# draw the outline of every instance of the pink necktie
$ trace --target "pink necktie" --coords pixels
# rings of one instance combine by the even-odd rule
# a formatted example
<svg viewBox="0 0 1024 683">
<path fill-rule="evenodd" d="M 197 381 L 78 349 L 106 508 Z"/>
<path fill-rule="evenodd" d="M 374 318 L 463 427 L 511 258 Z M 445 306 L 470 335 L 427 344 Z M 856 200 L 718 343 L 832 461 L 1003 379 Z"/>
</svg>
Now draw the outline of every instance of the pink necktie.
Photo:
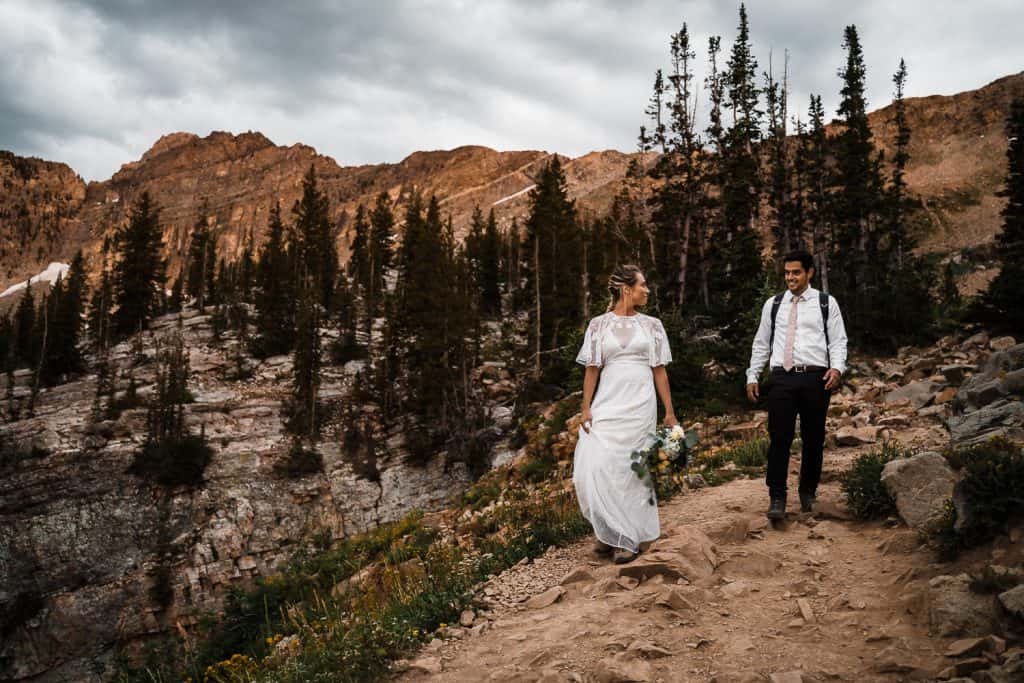
<svg viewBox="0 0 1024 683">
<path fill-rule="evenodd" d="M 793 357 L 793 352 L 795 340 L 797 317 L 797 304 L 802 300 L 802 296 L 792 298 L 788 319 L 783 360 L 783 368 L 788 372 L 794 367 Z"/>
</svg>

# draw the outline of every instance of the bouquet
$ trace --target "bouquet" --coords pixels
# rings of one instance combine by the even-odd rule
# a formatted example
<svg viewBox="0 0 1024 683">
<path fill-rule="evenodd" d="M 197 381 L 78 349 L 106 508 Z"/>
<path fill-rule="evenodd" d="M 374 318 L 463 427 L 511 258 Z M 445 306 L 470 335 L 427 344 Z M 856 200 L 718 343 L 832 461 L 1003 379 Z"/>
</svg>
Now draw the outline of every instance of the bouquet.
<svg viewBox="0 0 1024 683">
<path fill-rule="evenodd" d="M 676 425 L 672 427 L 661 427 L 651 435 L 653 442 L 648 448 L 635 451 L 631 454 L 631 470 L 650 488 L 649 505 L 655 505 L 656 495 L 663 497 L 674 490 L 678 490 L 682 485 L 682 479 L 689 461 L 689 453 L 699 443 L 696 432 L 685 432 L 681 426 Z"/>
</svg>

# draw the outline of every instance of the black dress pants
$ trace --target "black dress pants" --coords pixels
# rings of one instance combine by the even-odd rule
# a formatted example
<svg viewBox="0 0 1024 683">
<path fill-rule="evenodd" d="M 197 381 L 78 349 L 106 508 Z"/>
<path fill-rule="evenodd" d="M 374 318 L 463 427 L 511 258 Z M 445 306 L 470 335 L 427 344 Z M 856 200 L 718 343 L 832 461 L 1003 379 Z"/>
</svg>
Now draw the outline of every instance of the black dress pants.
<svg viewBox="0 0 1024 683">
<path fill-rule="evenodd" d="M 800 415 L 802 451 L 799 492 L 814 495 L 821 476 L 825 435 L 825 425 L 831 393 L 824 388 L 824 370 L 799 373 L 772 370 L 767 396 L 770 443 L 766 480 L 771 498 L 786 496 L 787 490 L 787 479 L 791 448 L 794 437 L 796 416 Z"/>
</svg>

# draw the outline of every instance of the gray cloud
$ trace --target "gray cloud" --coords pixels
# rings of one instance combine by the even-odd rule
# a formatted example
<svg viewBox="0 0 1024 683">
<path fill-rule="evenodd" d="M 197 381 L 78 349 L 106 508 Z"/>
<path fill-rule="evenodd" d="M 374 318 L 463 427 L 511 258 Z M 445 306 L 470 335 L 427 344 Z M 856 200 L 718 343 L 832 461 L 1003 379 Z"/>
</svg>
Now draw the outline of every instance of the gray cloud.
<svg viewBox="0 0 1024 683">
<path fill-rule="evenodd" d="M 721 35 L 726 58 L 737 25 L 737 7 L 706 0 L 645 0 L 638 2 L 410 0 L 372 3 L 231 1 L 90 0 L 71 4 L 52 0 L 8 0 L 0 5 L 0 41 L 7 47 L 0 68 L 0 148 L 66 162 L 88 179 L 105 179 L 123 163 L 136 159 L 161 135 L 170 131 L 259 130 L 279 144 L 308 143 L 344 165 L 396 161 L 416 150 L 482 144 L 501 149 L 544 149 L 575 155 L 596 149 L 632 149 L 655 69 L 667 66 L 669 35 L 687 21 L 698 53 L 698 81 L 702 80 L 708 35 Z M 765 71 L 771 49 L 777 71 L 788 49 L 792 112 L 805 113 L 809 94 L 820 92 L 831 117 L 837 103 L 843 26 L 857 24 L 867 57 L 869 105 L 882 107 L 891 97 L 891 75 L 902 55 L 911 69 L 907 95 L 952 94 L 1024 69 L 1024 51 L 1015 32 L 1024 21 L 1024 7 L 1007 0 L 834 3 L 752 0 L 748 4 L 755 53 Z"/>
</svg>

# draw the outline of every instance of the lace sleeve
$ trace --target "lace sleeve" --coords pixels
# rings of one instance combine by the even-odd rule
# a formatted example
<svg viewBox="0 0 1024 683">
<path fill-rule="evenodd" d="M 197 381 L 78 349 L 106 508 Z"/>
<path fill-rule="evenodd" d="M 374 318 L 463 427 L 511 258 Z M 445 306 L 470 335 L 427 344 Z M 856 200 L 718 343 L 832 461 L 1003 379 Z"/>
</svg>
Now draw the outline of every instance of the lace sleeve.
<svg viewBox="0 0 1024 683">
<path fill-rule="evenodd" d="M 650 363 L 651 367 L 656 367 L 666 365 L 672 361 L 672 357 L 667 334 L 660 320 L 653 318 L 651 327 L 652 345 L 650 357 Z"/>
<path fill-rule="evenodd" d="M 576 362 L 585 366 L 602 367 L 599 327 L 600 329 L 600 318 L 594 318 L 588 325 L 586 329 L 582 346 L 576 358 Z"/>
</svg>

